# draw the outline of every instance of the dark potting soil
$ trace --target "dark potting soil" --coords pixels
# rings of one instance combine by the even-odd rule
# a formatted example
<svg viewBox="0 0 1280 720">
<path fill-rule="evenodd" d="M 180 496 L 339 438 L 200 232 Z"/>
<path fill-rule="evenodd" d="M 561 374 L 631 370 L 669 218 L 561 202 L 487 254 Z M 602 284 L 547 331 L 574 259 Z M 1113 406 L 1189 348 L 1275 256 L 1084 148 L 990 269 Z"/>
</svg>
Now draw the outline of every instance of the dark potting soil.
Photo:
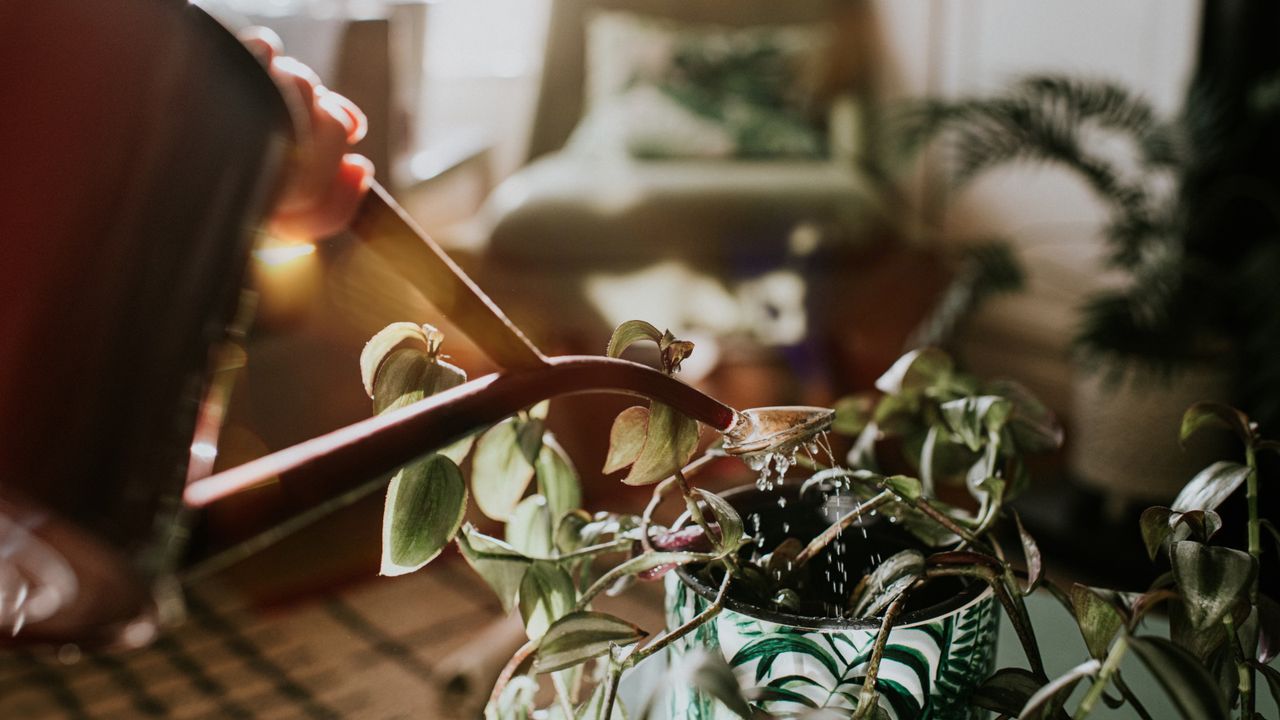
<svg viewBox="0 0 1280 720">
<path fill-rule="evenodd" d="M 879 515 L 873 515 L 846 530 L 800 570 L 785 578 L 782 585 L 772 576 L 767 583 L 735 582 L 730 585 L 729 596 L 737 601 L 770 611 L 806 617 L 849 619 L 849 597 L 860 580 L 891 555 L 906 549 L 918 549 L 927 556 L 933 551 L 923 547 L 911 534 Z M 763 555 L 771 552 L 788 538 L 795 538 L 804 546 L 828 527 L 832 521 L 817 502 L 801 502 L 791 487 L 768 493 L 753 493 L 731 499 L 744 519 L 747 532 L 764 543 L 751 542 L 738 553 L 741 558 L 759 563 Z M 910 594 L 903 608 L 903 614 L 925 609 L 949 601 L 968 587 L 968 583 L 960 578 L 948 577 L 931 580 Z M 721 577 L 707 577 L 710 572 L 719 573 L 718 564 L 714 570 L 700 569 L 695 572 L 710 587 L 717 587 Z M 775 601 L 776 594 L 784 587 L 796 593 L 785 608 Z M 779 496 L 787 500 L 785 508 L 778 505 Z"/>
</svg>

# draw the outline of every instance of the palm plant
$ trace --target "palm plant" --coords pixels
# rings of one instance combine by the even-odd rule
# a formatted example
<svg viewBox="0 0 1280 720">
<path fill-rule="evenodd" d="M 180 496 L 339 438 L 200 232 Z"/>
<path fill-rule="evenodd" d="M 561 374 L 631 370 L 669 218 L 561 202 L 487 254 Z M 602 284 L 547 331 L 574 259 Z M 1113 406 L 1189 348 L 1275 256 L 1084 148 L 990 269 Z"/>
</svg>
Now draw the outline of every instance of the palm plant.
<svg viewBox="0 0 1280 720">
<path fill-rule="evenodd" d="M 1238 154 L 1256 135 L 1229 132 L 1231 128 L 1259 127 L 1280 118 L 1277 97 L 1262 80 L 1250 90 L 1251 102 L 1242 105 L 1233 93 L 1193 92 L 1183 114 L 1163 118 L 1148 101 L 1115 82 L 1054 75 L 1037 75 L 1018 80 L 996 96 L 919 103 L 905 115 L 902 147 L 911 151 L 935 140 L 945 142 L 953 160 L 952 180 L 960 185 L 991 169 L 1020 162 L 1061 167 L 1078 177 L 1104 205 L 1107 217 L 1102 230 L 1107 268 L 1123 272 L 1129 281 L 1121 288 L 1096 291 L 1083 305 L 1074 345 L 1088 364 L 1119 370 L 1135 364 L 1167 375 L 1188 363 L 1221 354 L 1225 347 L 1236 354 L 1236 391 L 1253 416 L 1266 426 L 1280 419 L 1280 375 L 1268 360 L 1280 353 L 1280 288 L 1280 234 L 1258 227 L 1280 228 L 1280 183 L 1259 177 L 1220 178 L 1206 175 L 1218 156 Z M 1214 230 L 1229 227 L 1243 205 L 1271 220 L 1237 236 Z"/>
</svg>

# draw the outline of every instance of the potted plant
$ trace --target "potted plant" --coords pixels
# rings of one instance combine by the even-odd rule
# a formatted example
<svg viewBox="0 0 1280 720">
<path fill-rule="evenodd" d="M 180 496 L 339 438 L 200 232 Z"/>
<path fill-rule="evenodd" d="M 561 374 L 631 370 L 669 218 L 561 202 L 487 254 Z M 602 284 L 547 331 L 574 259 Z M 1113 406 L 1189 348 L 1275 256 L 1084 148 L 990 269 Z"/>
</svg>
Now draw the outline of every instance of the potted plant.
<svg viewBox="0 0 1280 720">
<path fill-rule="evenodd" d="M 1205 65 L 1179 117 L 1162 118 L 1147 101 L 1114 82 L 1050 75 L 1027 76 L 994 96 L 923 102 L 907 115 L 903 137 L 909 149 L 940 139 L 953 151 L 952 180 L 960 185 L 990 170 L 1013 164 L 1043 164 L 1063 169 L 1081 179 L 1107 212 L 1101 232 L 1105 245 L 1104 269 L 1123 277 L 1122 285 L 1093 291 L 1083 304 L 1074 345 L 1083 371 L 1073 387 L 1072 465 L 1082 479 L 1122 500 L 1172 498 L 1184 471 L 1193 468 L 1173 446 L 1173 429 L 1182 410 L 1195 400 L 1238 398 L 1266 427 L 1280 420 L 1280 383 L 1268 366 L 1277 349 L 1275 327 L 1280 321 L 1273 277 L 1280 268 L 1273 221 L 1254 222 L 1259 214 L 1272 219 L 1280 188 L 1273 178 L 1234 167 L 1275 121 L 1274 78 L 1260 75 L 1248 84 L 1214 81 Z"/>
<path fill-rule="evenodd" d="M 545 428 L 546 406 L 536 406 L 402 469 L 390 483 L 384 518 L 383 574 L 401 574 L 423 567 L 452 541 L 507 609 L 518 609 L 529 638 L 504 669 L 489 701 L 490 717 L 536 717 L 538 678 L 545 678 L 552 691 L 552 717 L 622 718 L 616 690 L 624 672 L 669 647 L 686 678 L 673 698 L 677 716 L 784 715 L 820 710 L 862 717 L 968 717 L 967 700 L 992 667 L 998 605 L 1012 618 L 1037 676 L 1046 681 L 1022 597 L 1040 581 L 1038 553 L 1028 535 L 1022 535 L 1027 572 L 1017 570 L 991 532 L 1003 516 L 1004 504 L 1027 484 L 1023 453 L 1057 445 L 1061 435 L 1045 408 L 1014 384 L 981 382 L 960 373 L 939 350 L 921 350 L 905 356 L 880 379 L 881 398 L 842 403 L 836 429 L 857 434 L 849 466 L 839 463 L 823 437 L 751 459 L 759 486 L 719 496 L 694 486 L 689 477 L 719 451 L 714 445 L 698 459 L 699 425 L 660 403 L 628 408 L 613 422 L 605 474 L 626 470 L 623 483 L 654 486 L 648 507 L 636 515 L 581 510 L 578 473 Z M 362 354 L 362 375 L 377 412 L 385 411 L 461 383 L 464 374 L 443 360 L 439 332 L 402 322 L 379 332 Z M 666 576 L 671 627 L 645 642 L 645 630 L 591 607 L 602 592 Z M 694 347 L 640 321 L 620 325 L 607 349 L 615 357 L 636 341 L 657 343 L 663 371 L 674 374 Z M 505 524 L 500 539 L 463 524 L 469 489 L 458 464 L 471 455 L 470 494 L 483 514 Z M 884 471 L 876 440 L 894 437 L 914 475 Z M 682 504 L 686 514 L 669 528 L 655 522 L 654 513 L 666 498 Z M 958 482 L 972 501 L 963 509 L 937 500 L 936 489 Z"/>
</svg>

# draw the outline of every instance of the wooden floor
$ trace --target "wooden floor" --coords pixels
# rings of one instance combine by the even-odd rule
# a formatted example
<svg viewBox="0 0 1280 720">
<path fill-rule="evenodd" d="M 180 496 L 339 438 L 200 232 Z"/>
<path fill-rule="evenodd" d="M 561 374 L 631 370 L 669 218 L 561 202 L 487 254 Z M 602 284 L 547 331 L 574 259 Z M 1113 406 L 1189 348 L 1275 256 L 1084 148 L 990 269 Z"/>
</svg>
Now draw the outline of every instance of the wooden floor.
<svg viewBox="0 0 1280 720">
<path fill-rule="evenodd" d="M 152 718 L 371 719 L 456 717 L 456 707 L 442 707 L 438 661 L 502 616 L 492 594 L 466 565 L 454 558 L 400 579 L 372 578 L 344 590 L 269 610 L 253 610 L 213 585 L 197 588 L 189 596 L 189 618 L 148 649 L 120 655 L 85 655 L 73 648 L 0 654 L 0 718 L 31 720 L 62 718 Z M 654 632 L 660 622 L 660 605 L 654 584 L 631 591 L 616 608 Z"/>
</svg>

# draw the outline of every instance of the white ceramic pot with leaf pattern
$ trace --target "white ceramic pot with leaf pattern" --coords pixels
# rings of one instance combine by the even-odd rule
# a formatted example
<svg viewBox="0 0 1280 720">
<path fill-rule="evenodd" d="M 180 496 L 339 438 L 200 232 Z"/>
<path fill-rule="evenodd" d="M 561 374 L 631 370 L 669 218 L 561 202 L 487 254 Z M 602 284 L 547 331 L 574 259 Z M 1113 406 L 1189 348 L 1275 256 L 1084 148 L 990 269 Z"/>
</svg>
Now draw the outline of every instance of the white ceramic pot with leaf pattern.
<svg viewBox="0 0 1280 720">
<path fill-rule="evenodd" d="M 721 653 L 744 689 L 750 689 L 756 707 L 778 717 L 795 717 L 820 707 L 851 714 L 855 709 L 880 621 L 805 616 L 751 605 L 734 598 L 732 593 L 724 599 L 724 609 L 711 620 L 671 646 L 672 663 L 678 665 L 684 655 L 699 647 Z M 969 707 L 967 696 L 993 672 L 999 623 L 999 604 L 989 588 L 976 582 L 926 607 L 904 612 L 890 633 L 876 681 L 882 716 L 899 720 L 963 720 L 983 716 Z M 667 627 L 675 628 L 705 609 L 715 598 L 716 590 L 685 567 L 665 577 Z M 706 694 L 683 684 L 670 692 L 670 717 L 694 720 L 729 720 L 738 716 Z"/>
</svg>

